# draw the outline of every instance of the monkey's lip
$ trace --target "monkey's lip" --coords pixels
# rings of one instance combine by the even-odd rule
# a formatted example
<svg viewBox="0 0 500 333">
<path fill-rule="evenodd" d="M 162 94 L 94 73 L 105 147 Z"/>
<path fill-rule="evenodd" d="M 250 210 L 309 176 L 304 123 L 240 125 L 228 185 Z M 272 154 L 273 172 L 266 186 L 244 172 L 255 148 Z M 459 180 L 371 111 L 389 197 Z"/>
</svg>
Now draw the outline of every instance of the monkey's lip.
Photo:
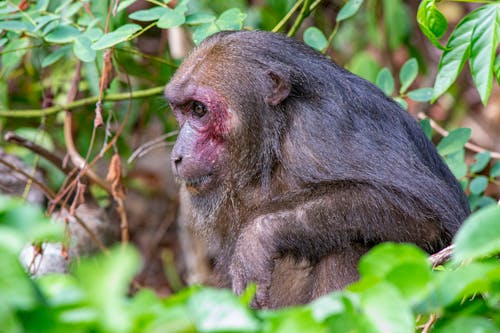
<svg viewBox="0 0 500 333">
<path fill-rule="evenodd" d="M 184 179 L 183 180 L 186 185 L 186 187 L 194 189 L 198 192 L 204 190 L 208 188 L 210 183 L 212 180 L 213 174 L 210 173 L 196 178 L 192 178 Z"/>
</svg>

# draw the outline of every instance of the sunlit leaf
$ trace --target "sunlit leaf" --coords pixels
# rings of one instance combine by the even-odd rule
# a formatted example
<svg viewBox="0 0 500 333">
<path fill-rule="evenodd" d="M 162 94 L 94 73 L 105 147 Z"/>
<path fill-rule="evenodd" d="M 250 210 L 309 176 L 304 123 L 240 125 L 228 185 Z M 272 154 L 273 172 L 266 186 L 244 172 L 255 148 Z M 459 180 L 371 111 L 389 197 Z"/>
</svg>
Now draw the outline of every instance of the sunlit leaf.
<svg viewBox="0 0 500 333">
<path fill-rule="evenodd" d="M 159 28 L 166 29 L 178 26 L 184 23 L 185 21 L 185 17 L 184 13 L 179 10 L 175 10 L 167 8 L 165 8 L 166 12 L 159 18 L 157 25 Z"/>
<path fill-rule="evenodd" d="M 467 260 L 472 260 L 489 256 L 500 253 L 500 206 L 496 205 L 492 205 L 484 208 L 471 215 L 464 223 L 454 239 L 455 247 L 453 254 L 453 261 L 457 263 Z"/>
<path fill-rule="evenodd" d="M 197 25 L 214 22 L 216 18 L 215 16 L 211 14 L 201 13 L 195 13 L 186 16 L 186 24 L 193 25 Z"/>
<path fill-rule="evenodd" d="M 440 43 L 439 39 L 443 36 L 447 29 L 448 25 L 447 21 L 443 14 L 439 11 L 435 4 L 435 0 L 425 0 L 420 3 L 417 13 L 417 21 L 421 30 L 426 36 L 437 48 L 442 49 L 446 48 Z"/>
<path fill-rule="evenodd" d="M 478 25 L 482 19 L 483 11 L 485 7 L 480 7 L 462 19 L 452 33 L 447 44 L 447 48 L 442 55 L 439 63 L 438 72 L 434 86 L 433 101 L 434 101 L 445 92 L 446 92 L 456 79 L 463 67 L 470 54 L 470 48 L 473 31 L 476 25 Z"/>
<path fill-rule="evenodd" d="M 306 29 L 303 36 L 304 42 L 308 45 L 317 50 L 320 51 L 322 50 L 327 46 L 328 42 L 325 36 L 322 31 L 317 28 L 313 26 Z"/>
<path fill-rule="evenodd" d="M 495 61 L 496 52 L 500 38 L 500 4 L 492 4 L 483 6 L 477 10 L 480 19 L 477 22 L 472 33 L 470 57 L 470 66 L 473 79 L 481 98 L 482 103 L 486 104 L 489 98 L 492 89 L 493 73 L 492 69 Z"/>
</svg>

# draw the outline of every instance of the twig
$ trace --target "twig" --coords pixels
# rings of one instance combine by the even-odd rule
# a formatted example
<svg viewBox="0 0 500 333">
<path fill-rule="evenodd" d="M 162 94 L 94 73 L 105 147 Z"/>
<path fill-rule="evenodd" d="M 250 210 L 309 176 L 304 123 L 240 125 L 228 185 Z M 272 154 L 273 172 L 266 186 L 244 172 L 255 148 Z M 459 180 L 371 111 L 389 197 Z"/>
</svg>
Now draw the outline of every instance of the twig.
<svg viewBox="0 0 500 333">
<path fill-rule="evenodd" d="M 277 32 L 282 29 L 285 24 L 291 17 L 304 1 L 305 0 L 300 0 L 295 3 L 295 4 L 291 9 L 281 20 L 272 30 L 272 32 Z"/>
<path fill-rule="evenodd" d="M 429 261 L 432 263 L 433 267 L 434 268 L 445 263 L 449 261 L 452 255 L 453 249 L 454 249 L 454 245 L 453 244 L 449 246 L 434 254 L 429 257 Z"/>
<path fill-rule="evenodd" d="M 43 109 L 10 110 L 0 110 L 0 116 L 9 117 L 23 117 L 27 118 L 32 117 L 40 117 L 50 115 L 61 111 L 68 110 L 83 106 L 97 103 L 99 99 L 99 96 L 91 96 L 93 97 L 84 98 L 68 104 L 55 106 Z M 162 94 L 164 90 L 164 85 L 144 90 L 139 90 L 132 93 L 128 92 L 113 94 L 104 95 L 102 101 L 117 101 L 150 97 L 156 95 Z"/>
<path fill-rule="evenodd" d="M 427 322 L 423 325 L 422 332 L 420 333 L 426 333 L 430 332 L 430 331 L 432 327 L 435 323 L 437 320 L 437 315 L 433 313 L 432 313 L 429 318 Z"/>
<path fill-rule="evenodd" d="M 11 170 L 20 174 L 26 178 L 31 180 L 35 184 L 42 190 L 49 200 L 54 200 L 56 194 L 49 188 L 44 184 L 37 179 L 28 174 L 14 165 L 0 158 L 0 163 L 6 166 L 11 169 Z M 91 238 L 98 246 L 103 252 L 107 253 L 109 252 L 105 245 L 98 239 L 96 235 L 83 221 L 80 217 L 75 214 L 74 217 L 78 224 L 88 233 Z M 65 204 L 60 206 L 68 210 L 71 209 Z"/>
<path fill-rule="evenodd" d="M 287 35 L 292 38 L 296 33 L 300 27 L 305 18 L 311 13 L 311 11 L 309 7 L 311 2 L 311 0 L 304 0 L 304 2 L 301 10 L 291 29 L 289 31 Z"/>
<path fill-rule="evenodd" d="M 500 153 L 498 152 L 491 151 L 477 145 L 468 142 L 465 144 L 465 148 L 469 149 L 471 151 L 479 153 L 482 152 L 490 152 L 490 154 L 491 158 L 496 159 L 500 159 Z M 421 120 L 425 119 L 429 119 L 431 127 L 442 136 L 445 137 L 450 133 L 440 126 L 433 120 L 422 112 L 419 112 L 417 116 Z"/>
<path fill-rule="evenodd" d="M 330 34 L 328 38 L 327 43 L 325 47 L 322 51 L 323 54 L 326 54 L 328 51 L 333 40 L 333 39 L 337 32 L 340 24 L 339 24 L 338 20 L 335 24 L 334 28 Z"/>
<path fill-rule="evenodd" d="M 127 163 L 131 163 L 138 158 L 142 157 L 143 156 L 152 150 L 164 146 L 164 140 L 174 136 L 178 134 L 180 132 L 176 130 L 162 135 L 161 136 L 154 139 L 145 143 L 137 148 L 131 155 L 127 161 Z"/>
</svg>

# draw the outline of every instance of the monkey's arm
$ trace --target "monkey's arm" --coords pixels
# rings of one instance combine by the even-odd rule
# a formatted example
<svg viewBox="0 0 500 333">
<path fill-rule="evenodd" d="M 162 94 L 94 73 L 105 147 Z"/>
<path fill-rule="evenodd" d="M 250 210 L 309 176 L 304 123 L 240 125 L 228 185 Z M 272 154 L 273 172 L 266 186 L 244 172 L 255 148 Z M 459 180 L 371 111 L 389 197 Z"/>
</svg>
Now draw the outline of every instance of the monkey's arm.
<svg viewBox="0 0 500 333">
<path fill-rule="evenodd" d="M 236 245 L 231 264 L 231 273 L 233 280 L 233 290 L 237 293 L 241 293 L 249 282 L 256 282 L 258 286 L 254 303 L 260 307 L 267 307 L 268 293 L 275 260 L 285 255 L 291 255 L 300 258 L 306 258 L 313 263 L 332 253 L 345 251 L 347 256 L 352 244 L 360 244 L 367 247 L 382 241 L 412 242 L 424 244 L 440 238 L 440 231 L 431 214 L 417 200 L 407 197 L 400 193 L 369 184 L 347 183 L 332 184 L 313 190 L 298 192 L 270 203 L 269 208 L 252 220 L 241 233 Z"/>
</svg>

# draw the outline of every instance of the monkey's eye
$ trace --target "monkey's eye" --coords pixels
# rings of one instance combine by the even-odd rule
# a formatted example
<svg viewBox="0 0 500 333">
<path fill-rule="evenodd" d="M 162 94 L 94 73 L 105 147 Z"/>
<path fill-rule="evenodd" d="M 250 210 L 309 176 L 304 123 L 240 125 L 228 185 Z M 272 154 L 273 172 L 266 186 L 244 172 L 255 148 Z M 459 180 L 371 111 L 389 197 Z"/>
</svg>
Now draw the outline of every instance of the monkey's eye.
<svg viewBox="0 0 500 333">
<path fill-rule="evenodd" d="M 207 110 L 206 106 L 202 103 L 197 101 L 194 101 L 192 104 L 191 110 L 193 115 L 199 118 L 203 117 L 206 114 Z"/>
</svg>

